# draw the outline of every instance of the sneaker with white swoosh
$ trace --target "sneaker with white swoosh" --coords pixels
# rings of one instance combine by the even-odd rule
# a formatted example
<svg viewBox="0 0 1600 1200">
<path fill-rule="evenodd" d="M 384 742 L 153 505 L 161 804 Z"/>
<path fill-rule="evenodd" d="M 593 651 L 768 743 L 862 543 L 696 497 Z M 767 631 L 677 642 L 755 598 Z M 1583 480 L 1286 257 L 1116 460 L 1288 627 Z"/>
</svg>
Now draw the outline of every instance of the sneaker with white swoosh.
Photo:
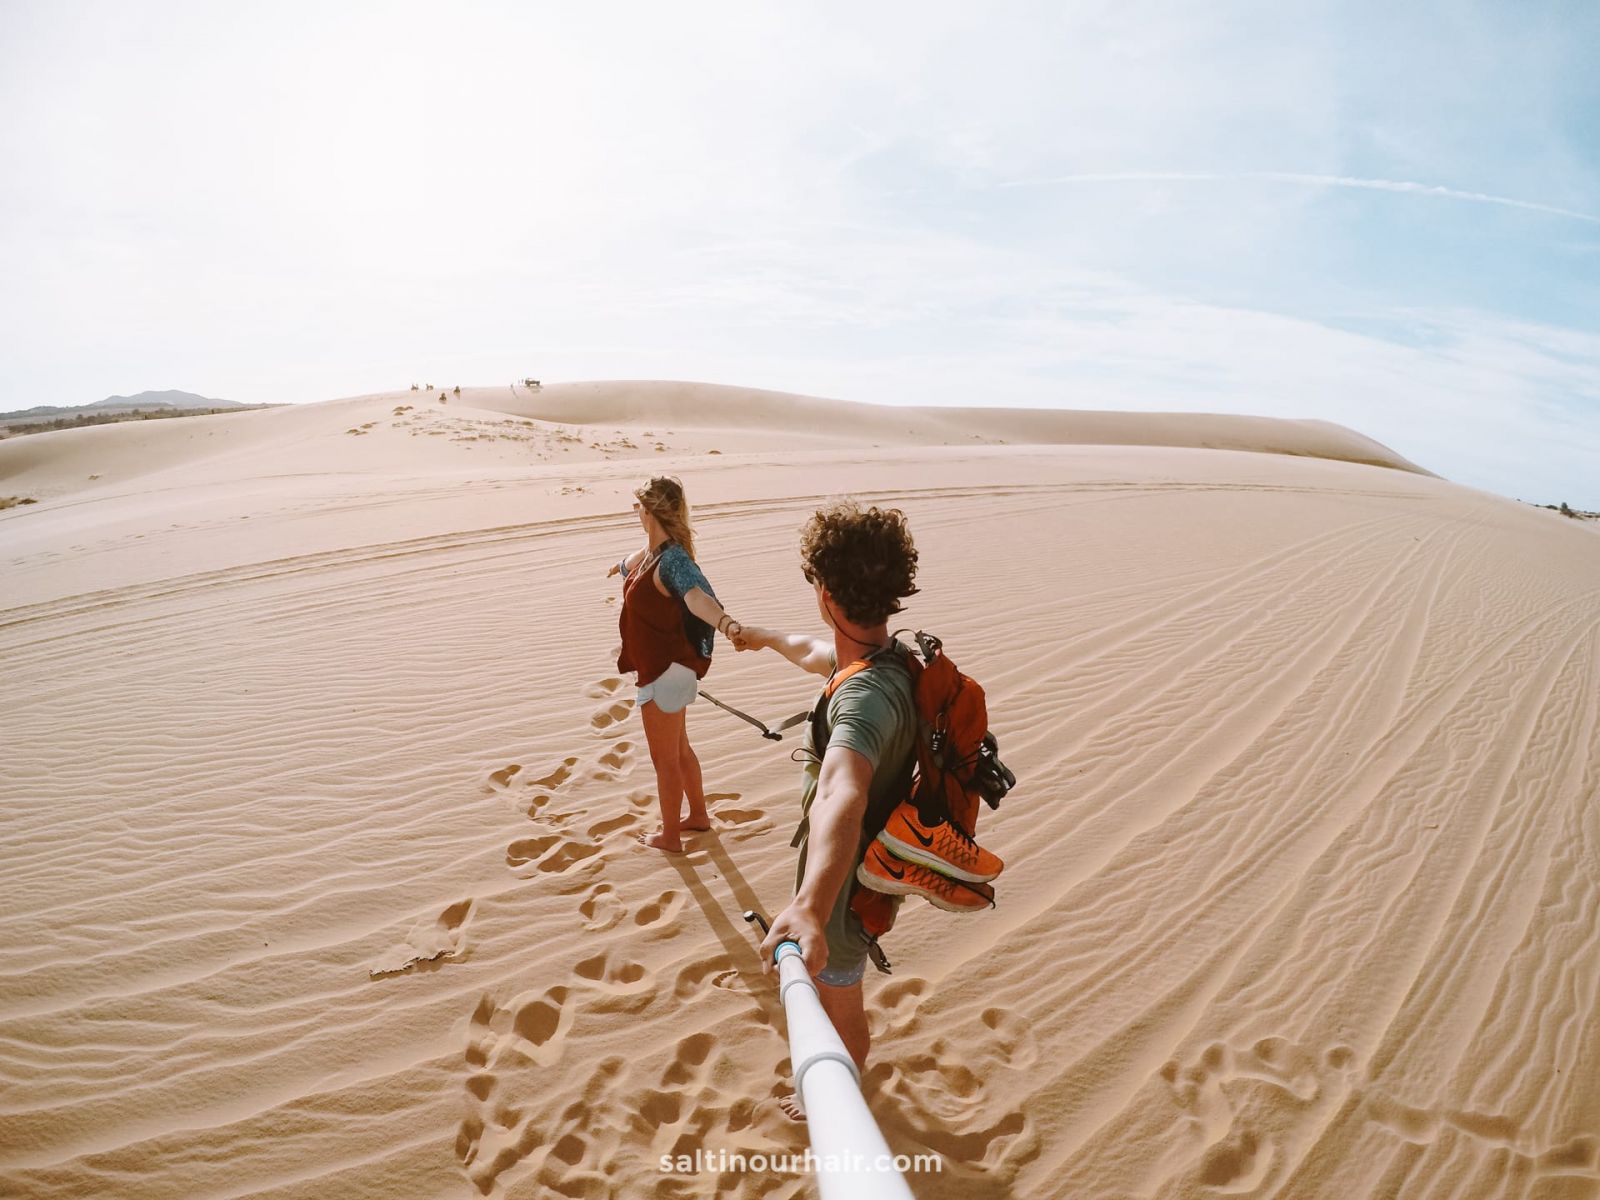
<svg viewBox="0 0 1600 1200">
<path fill-rule="evenodd" d="M 967 883 L 984 883 L 994 879 L 1002 872 L 1004 864 L 998 856 L 982 848 L 952 821 L 943 819 L 932 825 L 924 824 L 915 806 L 904 802 L 894 811 L 878 839 L 896 858 L 918 864 Z"/>
<path fill-rule="evenodd" d="M 892 894 L 921 896 L 939 908 L 953 912 L 975 912 L 994 906 L 994 890 L 984 883 L 971 883 L 958 880 L 921 865 L 897 859 L 880 842 L 873 842 L 857 871 L 857 879 L 866 888 Z"/>
</svg>

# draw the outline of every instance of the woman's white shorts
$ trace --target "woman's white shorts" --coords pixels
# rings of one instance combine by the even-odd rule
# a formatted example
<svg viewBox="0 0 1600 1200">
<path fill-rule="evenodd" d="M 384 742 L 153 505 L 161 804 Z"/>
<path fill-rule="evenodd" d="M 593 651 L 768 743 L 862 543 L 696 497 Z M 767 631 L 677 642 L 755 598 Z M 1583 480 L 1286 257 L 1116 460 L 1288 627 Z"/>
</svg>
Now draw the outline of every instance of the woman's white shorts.
<svg viewBox="0 0 1600 1200">
<path fill-rule="evenodd" d="M 682 663 L 672 663 L 663 674 L 649 684 L 638 689 L 637 702 L 641 706 L 652 700 L 663 713 L 675 713 L 684 709 L 698 697 L 698 679 L 693 670 Z"/>
</svg>

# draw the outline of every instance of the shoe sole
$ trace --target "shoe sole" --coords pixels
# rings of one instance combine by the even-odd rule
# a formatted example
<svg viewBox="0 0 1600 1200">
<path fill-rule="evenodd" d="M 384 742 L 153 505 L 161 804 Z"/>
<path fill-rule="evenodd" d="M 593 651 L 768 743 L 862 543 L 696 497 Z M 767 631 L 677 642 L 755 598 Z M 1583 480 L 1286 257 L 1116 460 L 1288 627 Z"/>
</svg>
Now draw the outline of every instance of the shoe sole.
<svg viewBox="0 0 1600 1200">
<path fill-rule="evenodd" d="M 878 835 L 878 840 L 897 858 L 926 867 L 948 877 L 970 883 L 986 883 L 998 877 L 999 871 L 987 875 L 963 870 L 936 855 L 924 848 L 907 844 L 885 831 Z"/>
<path fill-rule="evenodd" d="M 882 877 L 870 872 L 864 864 L 857 870 L 857 877 L 862 886 L 877 891 L 891 894 L 920 896 L 942 910 L 957 913 L 969 913 L 981 911 L 993 906 L 993 900 L 986 900 L 982 906 L 961 905 L 955 904 L 914 885 Z"/>
</svg>

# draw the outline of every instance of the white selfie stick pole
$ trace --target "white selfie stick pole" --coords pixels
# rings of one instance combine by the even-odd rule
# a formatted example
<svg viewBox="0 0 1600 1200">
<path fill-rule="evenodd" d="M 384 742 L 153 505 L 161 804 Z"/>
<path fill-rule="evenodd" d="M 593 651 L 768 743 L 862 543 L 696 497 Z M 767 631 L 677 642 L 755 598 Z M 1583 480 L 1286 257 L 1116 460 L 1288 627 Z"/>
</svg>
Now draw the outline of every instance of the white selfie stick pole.
<svg viewBox="0 0 1600 1200">
<path fill-rule="evenodd" d="M 816 1161 L 818 1190 L 823 1200 L 915 1200 L 861 1093 L 858 1070 L 821 1003 L 816 987 L 805 967 L 799 945 L 791 940 L 779 943 L 774 958 L 779 970 L 781 1000 L 785 1010 L 795 1086 L 806 1112 L 812 1153 Z"/>
</svg>

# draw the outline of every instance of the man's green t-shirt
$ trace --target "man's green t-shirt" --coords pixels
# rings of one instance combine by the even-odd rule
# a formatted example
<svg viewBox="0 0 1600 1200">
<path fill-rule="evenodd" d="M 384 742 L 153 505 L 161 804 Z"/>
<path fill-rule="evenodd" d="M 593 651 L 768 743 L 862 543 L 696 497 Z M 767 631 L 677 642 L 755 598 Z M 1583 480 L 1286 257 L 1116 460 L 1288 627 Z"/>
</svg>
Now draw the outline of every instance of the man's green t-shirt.
<svg viewBox="0 0 1600 1200">
<path fill-rule="evenodd" d="M 917 724 L 912 677 L 902 658 L 910 652 L 902 646 L 843 682 L 829 700 L 826 714 L 827 748 L 844 747 L 862 754 L 874 768 L 869 789 L 869 812 L 891 810 L 890 791 L 905 784 L 905 774 L 914 753 Z M 802 787 L 802 826 L 795 842 L 802 846 L 800 869 L 803 876 L 805 843 L 809 825 L 809 812 L 817 790 L 820 766 L 808 725 L 806 739 L 807 756 Z M 864 841 L 857 853 L 857 865 L 867 845 Z M 902 657 L 900 662 L 887 661 L 891 655 Z"/>
<path fill-rule="evenodd" d="M 873 767 L 868 796 L 868 811 L 886 815 L 903 796 L 894 794 L 909 781 L 909 771 L 914 757 L 917 723 L 912 676 L 904 657 L 911 652 L 898 644 L 870 667 L 847 678 L 829 699 L 826 711 L 826 747 L 844 746 L 863 755 Z M 870 842 L 863 836 L 857 848 L 850 875 L 837 896 L 824 928 L 828 952 L 826 970 L 860 978 L 869 943 L 849 904 L 855 872 Z M 809 725 L 806 737 L 807 755 L 802 787 L 802 820 L 793 842 L 800 847 L 795 885 L 798 892 L 804 880 L 810 811 L 818 786 L 820 763 Z"/>
</svg>

